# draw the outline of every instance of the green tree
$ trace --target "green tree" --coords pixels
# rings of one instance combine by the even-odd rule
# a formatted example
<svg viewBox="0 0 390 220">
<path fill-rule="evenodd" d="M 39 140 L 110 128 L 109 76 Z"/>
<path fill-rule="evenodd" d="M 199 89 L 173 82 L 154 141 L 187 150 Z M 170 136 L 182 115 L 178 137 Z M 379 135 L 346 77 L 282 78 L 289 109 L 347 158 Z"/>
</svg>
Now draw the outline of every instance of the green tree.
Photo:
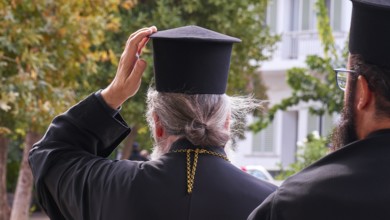
<svg viewBox="0 0 390 220">
<path fill-rule="evenodd" d="M 4 128 L 0 129 L 0 220 L 2 220 L 7 219 L 10 214 L 10 208 L 8 204 L 7 195 L 7 183 L 6 179 L 7 175 L 7 169 L 6 169 L 8 150 L 8 140 L 5 136 L 11 131 L 7 130 Z"/>
<path fill-rule="evenodd" d="M 100 52 L 94 48 L 98 47 L 104 40 L 105 31 L 109 31 L 118 26 L 118 21 L 113 15 L 117 10 L 118 1 L 114 0 L 93 2 L 78 0 L 66 0 L 50 1 L 40 0 L 30 1 L 26 0 L 14 1 L 0 0 L 0 16 L 2 20 L 0 24 L 0 78 L 1 82 L 0 93 L 0 117 L 2 130 L 8 130 L 11 135 L 17 134 L 25 138 L 24 145 L 25 145 L 10 219 L 28 219 L 28 212 L 31 198 L 32 178 L 31 172 L 27 162 L 28 153 L 33 143 L 37 141 L 53 117 L 62 112 L 69 106 L 79 99 L 74 91 L 87 83 L 77 80 L 81 74 L 92 76 L 97 73 L 97 62 Z M 7 148 L 7 142 L 3 142 L 2 147 Z M 3 169 L 5 165 L 2 160 L 0 165 Z M 9 219 L 9 216 L 2 216 L 3 219 Z M 3 134 L 0 138 L 9 138 Z M 6 155 L 7 151 L 1 151 Z"/>
<path fill-rule="evenodd" d="M 107 42 L 101 46 L 106 50 L 109 57 L 115 54 L 116 59 L 109 59 L 100 66 L 102 74 L 110 74 L 109 80 L 115 71 L 115 63 L 123 49 L 123 46 L 129 34 L 141 27 L 155 25 L 161 30 L 173 28 L 188 25 L 197 25 L 233 36 L 237 37 L 242 39 L 242 43 L 234 45 L 233 50 L 230 73 L 229 77 L 228 94 L 242 94 L 254 93 L 257 98 L 265 99 L 265 87 L 257 71 L 260 62 L 269 58 L 265 51 L 273 52 L 275 43 L 280 38 L 271 34 L 265 22 L 265 15 L 268 0 L 157 0 L 140 0 L 134 8 L 131 2 L 123 2 L 120 8 L 121 26 L 120 31 L 113 33 L 109 33 Z M 144 114 L 145 110 L 145 95 L 153 76 L 153 71 L 150 67 L 144 75 L 144 79 L 141 86 L 139 94 L 123 106 L 122 112 L 133 128 L 133 134 L 140 133 L 137 139 L 150 140 L 150 136 L 144 118 L 139 116 Z M 129 154 L 134 137 L 130 136 L 123 154 L 123 158 L 127 158 Z M 150 44 L 142 56 L 151 66 L 152 62 Z M 100 87 L 106 86 L 109 81 L 99 81 L 103 84 L 95 83 Z"/>
<path fill-rule="evenodd" d="M 309 108 L 311 114 L 322 116 L 325 114 L 330 114 L 340 112 L 343 104 L 343 93 L 337 86 L 333 67 L 343 66 L 346 62 L 347 52 L 344 48 L 341 58 L 338 54 L 339 53 L 336 49 L 331 27 L 326 6 L 324 0 L 317 0 L 316 4 L 317 18 L 317 27 L 319 35 L 323 48 L 324 56 L 310 55 L 306 58 L 306 68 L 293 68 L 287 71 L 287 75 L 286 79 L 287 83 L 292 89 L 292 93 L 290 97 L 284 99 L 279 103 L 271 107 L 266 114 L 261 117 L 258 121 L 251 125 L 251 129 L 256 132 L 268 126 L 272 121 L 277 111 L 283 111 L 290 107 L 297 105 L 302 102 L 314 102 L 317 104 Z M 282 173 L 276 177 L 279 179 L 284 179 L 300 171 L 325 155 L 328 150 L 329 139 L 313 134 L 309 134 L 303 144 L 300 145 L 296 156 L 296 162 L 291 164 L 286 170 L 281 166 Z"/>
<path fill-rule="evenodd" d="M 316 132 L 307 135 L 307 138 L 303 142 L 298 144 L 297 158 L 296 162 L 289 165 L 287 169 L 285 169 L 280 165 L 281 170 L 280 174 L 276 176 L 276 179 L 283 180 L 307 167 L 313 163 L 327 154 L 328 148 L 324 147 L 328 142 L 326 138 L 319 136 L 320 135 Z"/>
</svg>

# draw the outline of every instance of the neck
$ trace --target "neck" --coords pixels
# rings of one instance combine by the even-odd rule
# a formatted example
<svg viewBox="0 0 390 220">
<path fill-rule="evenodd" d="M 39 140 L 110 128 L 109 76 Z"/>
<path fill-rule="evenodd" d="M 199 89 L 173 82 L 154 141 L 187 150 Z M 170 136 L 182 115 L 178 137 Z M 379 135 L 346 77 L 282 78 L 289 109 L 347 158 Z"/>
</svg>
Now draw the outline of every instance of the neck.
<svg viewBox="0 0 390 220">
<path fill-rule="evenodd" d="M 380 130 L 386 129 L 390 129 L 390 118 L 377 117 L 372 117 L 371 120 L 368 119 L 363 121 L 363 123 L 359 126 L 358 127 L 358 135 L 359 139 L 363 139 L 373 132 Z M 374 118 L 376 119 L 372 120 Z"/>
<path fill-rule="evenodd" d="M 167 153 L 168 153 L 173 143 L 179 139 L 181 137 L 179 136 L 170 135 L 170 136 L 157 137 L 156 140 L 156 144 L 151 155 L 152 160 L 158 159 L 158 158 Z"/>
<path fill-rule="evenodd" d="M 169 151 L 171 147 L 172 144 L 180 138 L 179 136 L 178 136 L 171 135 L 167 137 L 162 141 L 162 146 L 161 146 L 164 150 L 165 148 L 165 153 Z"/>
</svg>

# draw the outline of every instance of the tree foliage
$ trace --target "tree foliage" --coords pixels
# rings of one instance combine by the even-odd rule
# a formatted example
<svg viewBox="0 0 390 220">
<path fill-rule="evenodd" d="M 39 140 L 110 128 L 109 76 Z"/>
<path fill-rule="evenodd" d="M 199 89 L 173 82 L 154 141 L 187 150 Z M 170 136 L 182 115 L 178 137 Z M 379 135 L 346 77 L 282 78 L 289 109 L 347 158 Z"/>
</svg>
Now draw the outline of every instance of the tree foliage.
<svg viewBox="0 0 390 220">
<path fill-rule="evenodd" d="M 253 81 L 254 74 L 259 62 L 268 58 L 264 51 L 272 51 L 278 37 L 272 36 L 265 24 L 265 11 L 267 0 L 203 0 L 199 1 L 189 0 L 99 0 L 95 1 L 73 0 L 0 0 L 0 133 L 11 140 L 10 148 L 19 148 L 27 134 L 42 134 L 52 118 L 93 91 L 107 86 L 114 76 L 119 58 L 129 34 L 144 26 L 156 25 L 160 30 L 191 24 L 201 26 L 241 38 L 243 42 L 234 46 L 229 83 L 229 94 L 243 94 L 257 87 L 257 97 L 264 97 L 264 87 L 260 79 Z M 145 93 L 152 79 L 153 72 L 150 67 L 145 75 L 139 94 L 123 106 L 122 112 L 132 125 L 137 126 L 138 133 L 141 134 L 139 142 L 146 143 L 150 138 L 143 116 L 145 109 Z M 150 45 L 142 56 L 152 65 Z M 20 149 L 10 149 L 10 152 L 21 152 Z M 250 65 L 250 61 L 255 61 L 256 65 Z"/>
<path fill-rule="evenodd" d="M 0 77 L 2 86 L 0 92 L 0 114 L 13 118 L 11 122 L 18 122 L 18 127 L 32 129 L 36 131 L 41 130 L 46 126 L 53 116 L 61 112 L 77 99 L 74 93 L 74 89 L 85 86 L 85 82 L 76 81 L 79 75 L 92 75 L 97 73 L 96 62 L 100 57 L 99 51 L 94 51 L 93 47 L 98 46 L 104 39 L 105 31 L 118 25 L 118 21 L 110 17 L 110 13 L 116 10 L 117 2 L 113 0 L 107 1 L 99 1 L 98 5 L 87 1 L 72 0 L 48 1 L 40 0 L 30 1 L 8 1 L 2 0 L 0 16 L 4 18 L 0 25 Z"/>
<path fill-rule="evenodd" d="M 280 165 L 281 170 L 280 174 L 276 176 L 276 179 L 283 180 L 307 167 L 313 163 L 327 154 L 328 148 L 325 147 L 328 141 L 326 138 L 319 136 L 318 132 L 314 132 L 307 135 L 307 137 L 302 143 L 298 143 L 298 147 L 297 158 L 296 162 L 289 165 L 287 169 L 285 169 Z"/>
<path fill-rule="evenodd" d="M 342 57 L 340 58 L 336 49 L 331 27 L 329 21 L 328 13 L 324 0 L 317 0 L 316 4 L 317 16 L 317 28 L 324 52 L 323 56 L 313 55 L 309 55 L 306 59 L 307 68 L 293 68 L 288 70 L 286 80 L 292 91 L 291 96 L 282 100 L 281 102 L 271 107 L 267 113 L 256 122 L 251 125 L 251 129 L 257 132 L 266 127 L 274 118 L 276 112 L 280 110 L 284 111 L 293 106 L 297 105 L 301 102 L 311 102 L 316 103 L 309 108 L 311 114 L 319 115 L 330 114 L 341 111 L 343 100 L 343 92 L 337 87 L 335 75 L 333 68 L 345 65 L 345 59 L 346 55 L 345 50 Z"/>
<path fill-rule="evenodd" d="M 87 89 L 87 83 L 77 79 L 82 79 L 80 75 L 94 76 L 97 72 L 97 62 L 101 57 L 101 51 L 95 49 L 104 41 L 105 33 L 119 27 L 119 21 L 115 16 L 119 2 L 115 0 L 101 1 L 59 0 L 54 1 L 42 0 L 14 0 L 10 1 L 0 0 L 0 7 L 0 60 L 0 130 L 7 131 L 7 137 L 27 138 L 25 153 L 31 146 L 34 139 L 28 138 L 37 133 L 42 134 L 52 118 L 65 110 L 78 99 L 75 92 L 79 88 L 83 87 Z M 31 176 L 27 163 L 27 152 L 23 155 L 17 190 L 14 201 L 18 201 L 13 207 L 11 219 L 28 219 L 29 201 L 22 202 L 31 196 Z"/>
</svg>

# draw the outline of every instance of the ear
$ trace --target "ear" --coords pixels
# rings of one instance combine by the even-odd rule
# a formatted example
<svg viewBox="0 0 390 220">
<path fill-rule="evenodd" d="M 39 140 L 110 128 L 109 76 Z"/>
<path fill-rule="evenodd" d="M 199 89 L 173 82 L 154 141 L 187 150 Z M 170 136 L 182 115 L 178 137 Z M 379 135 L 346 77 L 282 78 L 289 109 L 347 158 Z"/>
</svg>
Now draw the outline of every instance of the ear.
<svg viewBox="0 0 390 220">
<path fill-rule="evenodd" d="M 155 130 L 155 134 L 157 138 L 159 138 L 163 136 L 164 134 L 164 130 L 162 126 L 161 127 L 161 123 L 159 117 L 156 113 L 153 113 L 153 118 L 155 125 L 154 124 Z"/>
<path fill-rule="evenodd" d="M 356 98 L 357 98 L 357 110 L 363 111 L 364 110 L 368 108 L 372 102 L 373 98 L 373 94 L 371 90 L 369 88 L 367 80 L 363 76 L 359 76 L 358 78 L 357 87 L 357 92 L 358 94 Z"/>
</svg>

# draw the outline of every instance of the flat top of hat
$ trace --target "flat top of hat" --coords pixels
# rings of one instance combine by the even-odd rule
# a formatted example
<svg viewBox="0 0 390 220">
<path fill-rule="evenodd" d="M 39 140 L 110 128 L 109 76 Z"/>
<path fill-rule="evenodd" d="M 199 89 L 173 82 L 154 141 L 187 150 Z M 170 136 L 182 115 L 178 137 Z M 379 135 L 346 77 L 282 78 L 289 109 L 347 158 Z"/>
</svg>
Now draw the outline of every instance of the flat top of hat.
<svg viewBox="0 0 390 220">
<path fill-rule="evenodd" d="M 190 26 L 186 26 L 157 32 L 151 35 L 150 34 L 150 38 L 159 39 L 176 39 L 187 40 L 206 41 L 217 42 L 228 43 L 232 43 L 241 42 L 241 40 L 237 38 L 226 35 L 204 28 L 198 26 L 194 26 L 192 25 Z"/>
<path fill-rule="evenodd" d="M 353 0 L 351 1 L 356 2 L 368 5 L 375 6 L 382 8 L 386 8 L 390 9 L 390 0 Z"/>
</svg>

